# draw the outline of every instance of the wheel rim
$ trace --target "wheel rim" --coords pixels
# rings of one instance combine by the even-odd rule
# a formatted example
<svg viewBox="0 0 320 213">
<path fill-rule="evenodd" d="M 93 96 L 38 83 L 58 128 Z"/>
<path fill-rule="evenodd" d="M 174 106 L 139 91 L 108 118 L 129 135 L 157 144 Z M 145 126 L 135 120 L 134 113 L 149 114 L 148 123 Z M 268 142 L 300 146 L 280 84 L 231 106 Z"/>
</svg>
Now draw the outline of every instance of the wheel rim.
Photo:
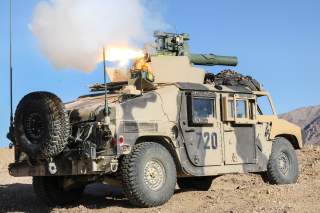
<svg viewBox="0 0 320 213">
<path fill-rule="evenodd" d="M 285 176 L 287 176 L 289 172 L 290 168 L 290 161 L 287 155 L 283 152 L 281 152 L 278 158 L 278 166 L 281 173 Z"/>
<path fill-rule="evenodd" d="M 37 144 L 39 139 L 43 138 L 45 126 L 44 128 L 44 122 L 42 116 L 38 113 L 32 113 L 27 116 L 26 116 L 24 120 L 25 132 L 28 139 L 31 140 L 32 143 Z"/>
<path fill-rule="evenodd" d="M 164 185 L 166 178 L 166 173 L 164 167 L 162 163 L 156 160 L 152 160 L 147 163 L 145 168 L 144 171 L 144 180 L 149 189 L 154 190 L 152 191 L 157 191 Z"/>
</svg>

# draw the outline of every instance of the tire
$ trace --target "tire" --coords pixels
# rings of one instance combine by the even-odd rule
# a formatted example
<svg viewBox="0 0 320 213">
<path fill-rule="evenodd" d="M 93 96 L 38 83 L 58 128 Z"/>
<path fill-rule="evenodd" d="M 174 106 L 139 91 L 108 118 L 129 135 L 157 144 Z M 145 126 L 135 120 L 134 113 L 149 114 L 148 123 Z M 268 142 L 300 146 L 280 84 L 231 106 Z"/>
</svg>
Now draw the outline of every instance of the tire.
<svg viewBox="0 0 320 213">
<path fill-rule="evenodd" d="M 267 170 L 266 175 L 267 173 L 268 182 L 272 184 L 291 184 L 296 183 L 299 175 L 298 161 L 297 158 L 296 153 L 291 143 L 287 139 L 283 138 L 277 138 L 273 143 L 272 148 L 272 152 L 268 163 Z"/>
<path fill-rule="evenodd" d="M 123 157 L 121 164 L 122 182 L 124 191 L 131 204 L 140 207 L 152 207 L 159 206 L 167 202 L 172 196 L 174 192 L 176 183 L 176 167 L 173 159 L 171 155 L 165 147 L 159 144 L 147 142 L 136 145 L 133 149 L 132 153 Z"/>
<path fill-rule="evenodd" d="M 67 144 L 70 133 L 70 127 L 69 118 L 66 112 L 63 104 L 59 98 L 53 94 L 45 92 L 35 92 L 27 95 L 20 101 L 15 114 L 14 129 L 15 141 L 21 146 L 21 150 L 27 154 L 32 159 L 44 158 L 47 159 L 52 158 L 61 153 Z"/>
<path fill-rule="evenodd" d="M 177 182 L 180 189 L 192 189 L 202 191 L 207 191 L 211 188 L 212 182 L 214 178 L 212 177 L 189 177 L 187 178 L 179 178 Z"/>
<path fill-rule="evenodd" d="M 84 191 L 85 187 L 83 186 L 76 188 L 74 188 L 68 191 L 63 189 L 62 184 L 63 177 L 33 177 L 33 187 L 34 191 L 37 196 L 41 201 L 49 206 L 60 206 L 68 204 L 71 204 L 80 200 Z"/>
</svg>

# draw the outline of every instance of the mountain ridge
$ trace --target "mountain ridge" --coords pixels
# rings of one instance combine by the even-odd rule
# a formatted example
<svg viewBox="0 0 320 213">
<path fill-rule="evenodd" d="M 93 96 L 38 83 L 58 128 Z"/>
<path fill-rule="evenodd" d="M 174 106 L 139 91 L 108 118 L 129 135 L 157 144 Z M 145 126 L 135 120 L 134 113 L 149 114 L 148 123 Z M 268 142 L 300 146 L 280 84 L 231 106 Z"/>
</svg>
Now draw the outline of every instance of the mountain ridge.
<svg viewBox="0 0 320 213">
<path fill-rule="evenodd" d="M 316 144 L 320 145 L 320 105 L 316 105 L 318 106 L 303 107 L 284 114 L 281 114 L 279 117 L 295 124 L 302 128 L 305 134 L 306 138 L 306 143 L 309 144 Z"/>
</svg>

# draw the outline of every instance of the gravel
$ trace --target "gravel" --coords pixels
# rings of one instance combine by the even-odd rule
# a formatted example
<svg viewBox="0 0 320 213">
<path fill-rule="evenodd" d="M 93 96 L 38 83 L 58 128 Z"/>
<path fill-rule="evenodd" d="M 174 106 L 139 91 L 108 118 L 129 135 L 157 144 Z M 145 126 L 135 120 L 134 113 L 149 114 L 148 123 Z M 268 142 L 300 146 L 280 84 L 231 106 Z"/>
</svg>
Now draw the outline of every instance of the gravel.
<svg viewBox="0 0 320 213">
<path fill-rule="evenodd" d="M 270 185 L 263 182 L 260 176 L 255 174 L 227 175 L 216 178 L 209 192 L 189 191 L 183 191 L 177 188 L 176 193 L 168 203 L 160 207 L 148 209 L 141 209 L 132 207 L 122 194 L 120 189 L 113 189 L 107 186 L 96 184 L 88 186 L 84 196 L 80 203 L 65 207 L 58 207 L 51 209 L 39 202 L 33 192 L 31 182 L 31 178 L 16 178 L 10 177 L 6 169 L 8 165 L 13 159 L 13 154 L 12 150 L 0 150 L 0 212 L 107 212 L 132 212 L 136 213 L 143 212 L 226 212 L 230 213 L 243 212 L 280 212 L 284 213 L 295 212 L 312 212 L 316 213 L 320 212 L 320 146 L 309 146 L 298 152 L 301 174 L 297 184 L 280 186 Z"/>
</svg>

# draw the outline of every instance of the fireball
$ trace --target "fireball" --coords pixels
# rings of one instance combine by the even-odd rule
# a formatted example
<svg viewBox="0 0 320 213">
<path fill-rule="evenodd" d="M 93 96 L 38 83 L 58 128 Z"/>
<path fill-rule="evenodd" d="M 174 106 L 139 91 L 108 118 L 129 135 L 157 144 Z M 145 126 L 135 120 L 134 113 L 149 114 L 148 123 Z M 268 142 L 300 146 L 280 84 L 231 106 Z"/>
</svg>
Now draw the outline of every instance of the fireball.
<svg viewBox="0 0 320 213">
<path fill-rule="evenodd" d="M 144 57 L 144 51 L 142 50 L 125 47 L 108 47 L 110 48 L 106 48 L 105 57 L 106 55 L 106 61 L 117 63 L 119 67 L 128 67 L 129 64 L 131 60 L 132 60 Z"/>
</svg>

